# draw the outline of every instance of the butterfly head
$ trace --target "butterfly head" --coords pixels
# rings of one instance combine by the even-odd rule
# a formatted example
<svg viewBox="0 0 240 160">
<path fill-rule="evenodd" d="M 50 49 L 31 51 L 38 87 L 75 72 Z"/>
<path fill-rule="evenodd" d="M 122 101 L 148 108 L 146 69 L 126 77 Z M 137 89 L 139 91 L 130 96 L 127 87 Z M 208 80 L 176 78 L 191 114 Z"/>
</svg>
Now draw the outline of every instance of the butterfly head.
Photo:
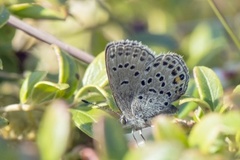
<svg viewBox="0 0 240 160">
<path fill-rule="evenodd" d="M 151 123 L 149 119 L 145 120 L 139 117 L 130 118 L 132 119 L 125 117 L 127 116 L 122 115 L 120 119 L 120 121 L 123 126 L 123 128 L 128 129 L 133 128 L 131 129 L 138 130 L 152 125 L 151 124 Z"/>
</svg>

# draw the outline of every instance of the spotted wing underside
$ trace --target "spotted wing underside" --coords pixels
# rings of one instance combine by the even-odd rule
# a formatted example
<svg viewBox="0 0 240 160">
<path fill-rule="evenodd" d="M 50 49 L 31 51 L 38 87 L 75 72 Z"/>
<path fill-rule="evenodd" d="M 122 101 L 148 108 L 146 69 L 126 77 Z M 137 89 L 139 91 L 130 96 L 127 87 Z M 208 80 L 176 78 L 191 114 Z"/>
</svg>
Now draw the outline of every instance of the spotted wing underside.
<svg viewBox="0 0 240 160">
<path fill-rule="evenodd" d="M 113 42 L 108 44 L 106 48 L 106 52 L 105 56 L 106 60 L 106 68 L 108 75 L 109 82 L 113 95 L 118 106 L 123 113 L 127 118 L 132 118 L 132 111 L 131 104 L 133 100 L 137 93 L 140 81 L 139 76 L 142 77 L 143 72 L 148 64 L 155 59 L 154 57 L 149 49 L 145 46 L 135 41 L 121 41 L 117 42 Z"/>
<path fill-rule="evenodd" d="M 171 103 L 176 100 L 180 98 L 180 96 L 184 94 L 187 88 L 189 77 L 189 73 L 184 61 L 183 61 L 182 57 L 174 53 L 168 53 L 166 54 L 162 54 L 157 57 L 149 64 L 147 66 L 143 72 L 144 73 L 140 79 L 140 84 L 138 92 L 133 101 L 131 105 L 135 116 L 140 117 L 143 119 L 147 119 L 155 116 L 161 114 L 173 114 L 178 110 Z"/>
</svg>

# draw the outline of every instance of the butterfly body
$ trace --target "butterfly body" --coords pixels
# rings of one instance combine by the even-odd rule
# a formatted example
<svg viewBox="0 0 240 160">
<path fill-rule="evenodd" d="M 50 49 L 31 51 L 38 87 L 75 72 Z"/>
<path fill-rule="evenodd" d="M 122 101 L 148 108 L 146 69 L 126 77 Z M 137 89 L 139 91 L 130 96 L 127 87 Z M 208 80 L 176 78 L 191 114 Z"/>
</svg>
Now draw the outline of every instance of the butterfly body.
<svg viewBox="0 0 240 160">
<path fill-rule="evenodd" d="M 151 125 L 151 119 L 160 114 L 172 114 L 178 111 L 171 103 L 181 97 L 185 92 L 187 88 L 189 78 L 189 74 L 186 65 L 181 56 L 180 56 L 175 53 L 160 54 L 159 56 L 155 56 L 154 52 L 152 51 L 146 46 L 136 41 L 123 40 L 121 41 L 109 43 L 106 48 L 106 66 L 110 87 L 117 105 L 122 113 L 121 121 L 124 127 L 131 128 L 138 130 Z"/>
</svg>

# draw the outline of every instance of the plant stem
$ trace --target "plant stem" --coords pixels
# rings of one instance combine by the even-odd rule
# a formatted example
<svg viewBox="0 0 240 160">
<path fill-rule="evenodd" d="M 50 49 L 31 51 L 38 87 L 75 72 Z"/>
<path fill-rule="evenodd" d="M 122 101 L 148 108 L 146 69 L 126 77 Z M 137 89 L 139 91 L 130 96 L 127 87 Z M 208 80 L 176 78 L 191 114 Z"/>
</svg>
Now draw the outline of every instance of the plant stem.
<svg viewBox="0 0 240 160">
<path fill-rule="evenodd" d="M 90 63 L 94 58 L 93 56 L 88 53 L 85 52 L 78 49 L 63 42 L 59 40 L 53 36 L 45 32 L 43 32 L 27 24 L 15 17 L 11 15 L 10 16 L 8 20 L 8 24 L 38 39 L 49 44 L 54 44 L 58 46 L 60 48 L 64 50 L 74 57 L 87 63 Z"/>
<path fill-rule="evenodd" d="M 235 44 L 240 51 L 240 44 L 239 40 L 235 35 L 230 27 L 227 23 L 223 16 L 220 12 L 215 3 L 213 0 L 208 0 L 208 2 L 214 12 L 222 24 L 229 35 L 232 39 Z"/>
</svg>

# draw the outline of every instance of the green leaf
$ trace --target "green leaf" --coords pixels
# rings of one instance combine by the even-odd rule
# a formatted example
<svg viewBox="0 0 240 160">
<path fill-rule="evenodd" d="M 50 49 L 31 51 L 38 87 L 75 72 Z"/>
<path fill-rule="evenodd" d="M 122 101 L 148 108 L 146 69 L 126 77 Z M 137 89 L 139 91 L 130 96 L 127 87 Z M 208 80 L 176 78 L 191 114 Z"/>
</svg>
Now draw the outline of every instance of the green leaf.
<svg viewBox="0 0 240 160">
<path fill-rule="evenodd" d="M 20 102 L 22 103 L 26 103 L 29 99 L 31 95 L 35 84 L 39 82 L 41 80 L 46 76 L 47 72 L 41 71 L 38 71 L 31 73 L 24 81 L 21 87 L 20 92 Z"/>
<path fill-rule="evenodd" d="M 155 140 L 162 141 L 166 140 L 173 141 L 178 141 L 183 144 L 183 145 L 187 147 L 188 145 L 187 138 L 185 133 L 183 129 L 181 128 L 176 124 L 172 123 L 172 119 L 171 121 L 170 118 L 165 116 L 159 116 L 155 119 L 154 118 L 154 123 L 153 133 Z"/>
<path fill-rule="evenodd" d="M 206 116 L 202 118 L 202 119 L 199 123 L 194 126 L 190 133 L 189 138 L 189 145 L 192 147 L 197 147 L 204 153 L 215 153 L 224 147 L 225 144 L 224 139 L 220 138 L 221 133 L 231 133 L 227 130 L 230 129 L 223 125 L 223 118 L 221 115 L 217 114 L 210 114 Z"/>
<path fill-rule="evenodd" d="M 240 94 L 240 85 L 239 85 L 235 87 L 233 91 L 234 94 Z"/>
<path fill-rule="evenodd" d="M 69 88 L 65 90 L 64 91 L 59 93 L 59 97 L 69 98 L 69 97 L 73 95 L 73 94 L 77 88 L 79 83 L 79 79 L 77 78 L 78 70 L 77 65 L 73 58 L 69 56 L 58 48 L 57 46 L 53 46 L 55 52 L 58 57 L 59 69 L 59 78 L 58 83 L 61 84 L 65 83 L 69 85 Z"/>
<path fill-rule="evenodd" d="M 127 146 L 126 140 L 123 133 L 122 126 L 115 120 L 111 118 L 107 117 L 104 118 L 103 118 L 95 125 L 94 126 L 94 137 L 96 141 L 100 144 L 96 146 L 100 155 L 100 159 L 119 160 L 123 159 L 123 158 L 127 152 L 128 149 Z"/>
<path fill-rule="evenodd" d="M 8 20 L 10 15 L 7 9 L 2 5 L 0 5 L 0 28 L 6 24 Z"/>
<path fill-rule="evenodd" d="M 9 122 L 6 118 L 2 117 L 0 117 L 0 128 L 2 128 L 8 125 L 9 123 Z"/>
<path fill-rule="evenodd" d="M 238 145 L 235 145 L 239 148 L 238 149 L 240 148 L 240 132 L 239 130 L 236 134 L 235 138 L 236 140 L 236 144 Z M 239 156 L 240 155 L 240 151 L 238 150 L 237 156 L 238 155 Z"/>
<path fill-rule="evenodd" d="M 99 54 L 88 67 L 86 70 L 85 74 L 83 78 L 83 86 L 90 85 L 96 85 L 102 87 L 106 86 L 106 85 L 108 81 L 105 65 L 105 52 L 103 52 Z"/>
<path fill-rule="evenodd" d="M 12 58 L 14 58 L 13 53 L 9 51 L 11 49 L 12 51 L 11 45 L 13 44 L 11 44 L 13 39 L 15 35 L 15 31 L 16 29 L 8 25 L 5 25 L 0 28 L 0 40 L 1 44 L 0 42 L 1 52 L 1 58 L 3 61 L 6 67 L 6 65 L 7 65 L 5 61 L 6 61 L 5 57 L 3 56 L 8 56 Z M 15 59 L 11 60 L 16 63 Z M 9 54 L 11 55 L 8 55 Z"/>
<path fill-rule="evenodd" d="M 228 113 L 224 114 L 223 119 L 224 125 L 228 127 L 229 128 L 228 130 L 229 134 L 234 134 L 238 132 L 240 132 L 240 113 L 235 111 L 236 112 L 232 111 L 229 111 L 231 112 L 226 112 Z"/>
<path fill-rule="evenodd" d="M 239 143 L 237 140 L 240 129 L 240 113 L 232 111 L 225 114 L 216 114 L 216 113 L 205 116 L 199 123 L 194 126 L 189 136 L 189 145 L 192 147 L 198 147 L 204 154 L 209 153 L 215 153 L 221 150 L 221 149 L 225 149 L 226 145 L 226 139 L 222 137 L 227 137 L 225 136 L 231 137 L 231 135 L 236 136 L 236 140 L 238 144 Z"/>
<path fill-rule="evenodd" d="M 76 93 L 74 102 L 77 103 L 81 102 L 81 100 L 88 100 L 92 103 L 97 101 L 97 100 L 101 102 L 104 101 L 106 101 L 107 105 L 112 109 L 114 110 L 118 110 L 118 108 L 116 108 L 116 106 L 115 102 L 113 98 L 110 94 L 100 87 L 93 85 L 88 85 L 83 87 Z M 95 93 L 97 93 L 97 96 L 95 95 L 92 94 Z"/>
<path fill-rule="evenodd" d="M 208 23 L 198 23 L 200 24 L 196 26 L 186 42 L 188 43 L 186 46 L 187 50 L 184 52 L 191 53 L 188 56 L 187 63 L 189 68 L 193 68 L 198 65 L 215 66 L 224 61 L 224 60 L 220 58 L 216 59 L 216 57 L 221 56 L 218 54 L 221 54 L 224 47 L 222 44 L 224 44 L 226 40 L 225 40 L 223 34 L 222 36 L 222 32 L 217 31 L 216 27 L 215 25 L 211 25 Z"/>
<path fill-rule="evenodd" d="M 31 3 L 23 3 L 19 4 L 11 5 L 8 9 L 14 14 L 24 18 L 44 19 L 53 19 L 62 20 L 66 18 L 66 14 L 65 11 L 61 12 L 56 11 L 51 9 L 45 8 L 37 4 Z"/>
<path fill-rule="evenodd" d="M 191 102 L 195 102 L 195 103 L 199 105 L 197 106 L 201 106 L 199 107 L 203 108 L 203 110 L 208 110 L 212 108 L 209 106 L 209 104 L 202 100 L 198 98 L 183 98 L 185 99 L 181 99 L 179 104 L 181 104 Z"/>
<path fill-rule="evenodd" d="M 71 109 L 70 111 L 72 114 L 72 119 L 74 123 L 76 126 L 77 127 L 86 134 L 91 137 L 93 137 L 92 126 L 92 125 L 98 121 L 100 117 L 105 116 L 111 116 L 104 112 L 103 110 L 89 107 L 79 107 L 76 109 Z"/>
<path fill-rule="evenodd" d="M 53 100 L 54 99 L 55 99 L 58 94 L 58 92 L 63 91 L 61 90 L 65 90 L 70 86 L 67 84 L 58 84 L 46 81 L 41 81 L 34 85 L 34 89 L 31 97 L 31 101 L 32 103 L 37 104 Z"/>
<path fill-rule="evenodd" d="M 67 148 L 69 137 L 70 139 L 70 115 L 68 111 L 68 107 L 66 103 L 63 101 L 58 100 L 50 104 L 47 109 L 40 124 L 38 133 L 37 138 L 37 145 L 38 145 L 41 157 L 42 160 L 59 160 Z"/>
<path fill-rule="evenodd" d="M 180 107 L 179 108 L 178 118 L 182 119 L 183 118 L 188 117 L 189 113 L 193 111 L 193 110 L 197 108 L 197 104 L 195 103 L 191 103 L 191 100 L 190 103 L 185 103 L 188 102 L 184 99 L 189 99 L 186 97 L 198 97 L 198 94 L 197 89 L 195 83 L 193 79 L 190 79 L 186 93 L 182 97 L 179 102 Z M 185 97 L 187 98 L 184 98 Z"/>
<path fill-rule="evenodd" d="M 223 95 L 223 89 L 220 81 L 215 73 L 210 69 L 202 66 L 203 67 L 194 67 L 193 71 L 194 75 L 195 82 L 197 86 L 200 98 L 201 99 L 207 102 L 211 108 L 212 111 L 216 110 L 217 108 L 221 106 L 221 99 Z"/>
<path fill-rule="evenodd" d="M 203 57 L 207 57 L 206 53 L 207 54 L 210 51 L 211 47 L 213 41 L 212 40 L 211 29 L 209 25 L 205 23 L 203 23 L 201 24 L 196 26 L 196 27 L 192 33 L 189 40 L 189 48 L 188 52 L 191 53 L 195 53 L 188 56 L 190 56 L 187 62 L 188 62 L 189 67 L 192 68 L 197 65 L 201 61 Z"/>
</svg>

